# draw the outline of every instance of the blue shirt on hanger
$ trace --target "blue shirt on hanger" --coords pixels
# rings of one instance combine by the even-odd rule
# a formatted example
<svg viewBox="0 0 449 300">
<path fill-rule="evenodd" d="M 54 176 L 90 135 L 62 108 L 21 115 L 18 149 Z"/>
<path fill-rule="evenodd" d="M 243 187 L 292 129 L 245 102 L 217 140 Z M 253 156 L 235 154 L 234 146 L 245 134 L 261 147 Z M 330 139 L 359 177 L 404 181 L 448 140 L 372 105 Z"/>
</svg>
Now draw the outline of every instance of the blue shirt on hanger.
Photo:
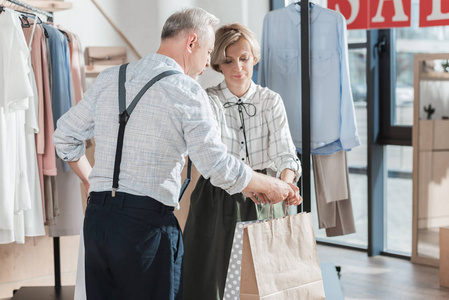
<svg viewBox="0 0 449 300">
<path fill-rule="evenodd" d="M 57 120 L 71 108 L 71 84 L 70 61 L 70 55 L 68 43 L 65 35 L 51 25 L 46 24 L 42 24 L 48 34 L 48 50 L 50 53 L 51 93 L 54 127 L 56 130 L 57 124 Z M 67 163 L 63 162 L 63 169 L 65 173 L 70 169 Z"/>
<path fill-rule="evenodd" d="M 324 8 L 316 4 L 311 7 L 310 22 L 311 56 L 311 154 L 330 154 L 342 150 L 349 150 L 361 144 L 358 136 L 349 76 L 346 24 L 344 17 L 338 12 Z M 267 14 L 264 20 L 262 42 L 262 55 L 259 67 L 259 83 L 279 93 L 283 100 L 286 108 L 291 134 L 297 150 L 301 152 L 302 144 L 301 111 L 301 45 L 300 6 L 293 3 L 287 7 L 273 11 Z"/>
</svg>

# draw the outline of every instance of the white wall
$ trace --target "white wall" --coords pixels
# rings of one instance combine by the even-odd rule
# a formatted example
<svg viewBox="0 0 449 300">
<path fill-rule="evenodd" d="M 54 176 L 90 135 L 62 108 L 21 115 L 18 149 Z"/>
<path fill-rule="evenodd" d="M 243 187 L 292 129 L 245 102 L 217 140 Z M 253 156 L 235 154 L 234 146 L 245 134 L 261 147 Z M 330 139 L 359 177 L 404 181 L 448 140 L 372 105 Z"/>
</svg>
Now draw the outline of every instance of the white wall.
<svg viewBox="0 0 449 300">
<path fill-rule="evenodd" d="M 116 25 L 124 34 L 142 56 L 157 51 L 160 41 L 160 33 L 165 20 L 174 12 L 183 8 L 194 7 L 201 7 L 218 17 L 221 25 L 233 22 L 239 22 L 247 26 L 255 32 L 260 41 L 263 19 L 269 9 L 269 0 L 149 0 L 131 0 L 127 1 L 113 0 L 96 0 L 99 4 Z M 73 10 L 55 12 L 54 23 L 60 25 L 79 36 L 84 47 L 89 46 L 126 46 L 126 44 L 95 6 L 91 0 L 65 0 L 73 3 Z M 222 75 L 210 69 L 198 80 L 203 87 L 207 87 L 217 84 L 222 80 Z M 128 59 L 135 62 L 138 57 L 128 47 Z"/>
</svg>

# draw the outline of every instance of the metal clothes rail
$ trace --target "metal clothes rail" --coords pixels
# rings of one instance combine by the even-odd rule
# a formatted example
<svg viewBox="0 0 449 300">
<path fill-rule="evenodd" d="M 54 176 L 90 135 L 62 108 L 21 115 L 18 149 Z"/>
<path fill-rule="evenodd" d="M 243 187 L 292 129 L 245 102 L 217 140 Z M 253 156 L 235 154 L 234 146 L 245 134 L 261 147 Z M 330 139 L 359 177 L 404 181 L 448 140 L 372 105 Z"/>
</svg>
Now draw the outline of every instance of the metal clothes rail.
<svg viewBox="0 0 449 300">
<path fill-rule="evenodd" d="M 5 3 L 5 1 L 21 7 L 25 8 L 25 9 L 39 14 L 47 17 L 48 19 L 48 21 L 52 22 L 53 20 L 53 13 L 45 11 L 44 11 L 33 6 L 22 2 L 17 0 L 4 0 Z"/>
</svg>

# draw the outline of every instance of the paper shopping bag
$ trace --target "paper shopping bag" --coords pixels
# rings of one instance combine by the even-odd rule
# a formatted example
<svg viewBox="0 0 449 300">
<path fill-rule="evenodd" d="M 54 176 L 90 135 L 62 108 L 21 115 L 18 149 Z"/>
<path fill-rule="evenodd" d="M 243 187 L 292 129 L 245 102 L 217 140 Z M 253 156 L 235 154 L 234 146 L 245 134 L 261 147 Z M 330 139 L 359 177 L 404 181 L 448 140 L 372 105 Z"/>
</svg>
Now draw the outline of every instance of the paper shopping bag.
<svg viewBox="0 0 449 300">
<path fill-rule="evenodd" d="M 324 289 L 311 217 L 311 213 L 302 213 L 259 223 L 245 225 L 243 233 L 241 267 L 240 300 L 262 299 L 267 300 L 300 300 L 325 299 Z"/>
<path fill-rule="evenodd" d="M 242 250 L 243 238 L 243 234 L 244 226 L 248 224 L 254 224 L 252 223 L 262 222 L 262 220 L 253 220 L 255 221 L 237 222 L 236 224 L 234 236 L 232 246 L 225 286 L 224 294 L 223 295 L 223 299 L 231 299 L 233 300 L 238 299 L 240 290 L 240 279 Z"/>
</svg>

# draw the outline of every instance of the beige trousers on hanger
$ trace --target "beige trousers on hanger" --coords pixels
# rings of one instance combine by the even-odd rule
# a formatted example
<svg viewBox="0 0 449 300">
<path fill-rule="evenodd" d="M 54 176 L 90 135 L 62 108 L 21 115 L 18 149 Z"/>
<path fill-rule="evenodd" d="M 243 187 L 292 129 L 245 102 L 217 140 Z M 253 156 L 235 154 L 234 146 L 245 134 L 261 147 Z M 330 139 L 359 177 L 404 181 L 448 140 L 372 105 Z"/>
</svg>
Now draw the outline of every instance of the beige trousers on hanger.
<svg viewBox="0 0 449 300">
<path fill-rule="evenodd" d="M 326 232 L 327 236 L 335 236 L 348 234 L 356 232 L 350 193 L 347 158 L 345 151 L 340 151 L 329 155 L 312 155 L 312 159 L 316 199 L 319 225 L 319 228 L 326 228 Z"/>
</svg>

